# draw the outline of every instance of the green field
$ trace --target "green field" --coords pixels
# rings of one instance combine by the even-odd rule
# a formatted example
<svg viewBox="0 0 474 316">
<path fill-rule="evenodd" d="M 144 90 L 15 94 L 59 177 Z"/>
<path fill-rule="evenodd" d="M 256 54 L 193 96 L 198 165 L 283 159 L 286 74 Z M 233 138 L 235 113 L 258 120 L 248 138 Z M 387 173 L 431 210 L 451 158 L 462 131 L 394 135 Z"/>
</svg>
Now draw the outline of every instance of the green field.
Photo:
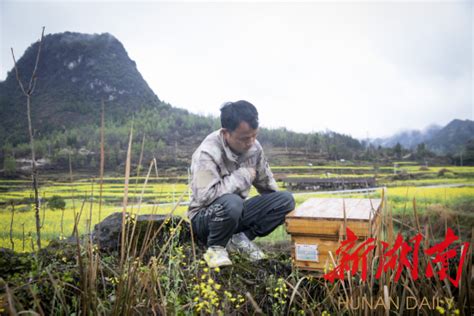
<svg viewBox="0 0 474 316">
<path fill-rule="evenodd" d="M 456 212 L 470 224 L 474 203 L 474 167 L 449 167 L 428 168 L 425 177 L 416 176 L 407 180 L 390 180 L 384 176 L 377 180 L 378 184 L 386 186 L 384 195 L 388 198 L 387 208 L 396 216 L 408 216 L 413 214 L 413 203 L 415 199 L 417 212 L 421 214 L 444 211 L 451 214 Z M 81 179 L 72 183 L 43 180 L 40 187 L 40 195 L 44 201 L 53 196 L 61 196 L 66 202 L 65 211 L 49 209 L 47 203 L 42 203 L 42 239 L 44 244 L 51 240 L 70 236 L 73 228 L 75 214 L 80 214 L 79 232 L 85 233 L 102 219 L 114 212 L 122 211 L 124 191 L 124 178 L 112 177 L 104 179 L 101 193 L 99 179 Z M 0 180 L 0 247 L 12 248 L 11 238 L 17 251 L 30 251 L 36 236 L 31 185 L 27 180 Z M 180 199 L 184 202 L 189 200 L 189 192 L 185 177 L 171 178 L 150 178 L 145 186 L 145 177 L 130 179 L 127 211 L 142 214 L 158 213 L 167 214 Z M 369 194 L 347 194 L 318 192 L 314 194 L 295 194 L 297 205 L 312 197 L 382 197 L 382 188 Z M 330 170 L 335 173 L 342 172 L 349 169 L 364 171 L 359 176 L 372 175 L 370 167 L 327 166 L 323 167 L 310 167 L 309 170 Z M 292 176 L 312 176 L 307 173 L 308 166 L 278 166 L 272 168 L 277 176 L 284 170 L 290 172 Z M 289 238 L 283 228 L 282 226 L 269 236 L 260 241 L 275 241 Z M 404 166 L 413 176 L 419 172 L 420 166 Z M 181 204 L 174 212 L 178 215 L 185 215 L 187 207 Z M 439 172 L 446 169 L 450 170 L 439 177 Z M 256 191 L 252 188 L 251 195 L 256 195 Z M 14 206 L 14 213 L 12 218 L 12 202 Z M 298 170 L 307 170 L 298 174 Z M 454 184 L 461 186 L 449 187 Z"/>
</svg>

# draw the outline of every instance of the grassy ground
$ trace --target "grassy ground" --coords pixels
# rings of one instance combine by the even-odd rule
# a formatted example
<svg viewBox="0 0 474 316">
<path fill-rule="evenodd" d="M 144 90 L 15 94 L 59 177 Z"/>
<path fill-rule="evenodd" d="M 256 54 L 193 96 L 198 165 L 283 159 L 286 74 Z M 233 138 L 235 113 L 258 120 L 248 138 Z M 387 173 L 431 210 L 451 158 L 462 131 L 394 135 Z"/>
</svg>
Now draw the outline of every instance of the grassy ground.
<svg viewBox="0 0 474 316">
<path fill-rule="evenodd" d="M 221 269 L 209 269 L 201 260 L 203 249 L 193 243 L 180 241 L 183 223 L 164 229 L 159 240 L 154 240 L 146 256 L 133 246 L 123 253 L 99 251 L 95 245 L 60 244 L 56 241 L 72 234 L 76 214 L 81 214 L 78 226 L 79 234 L 86 233 L 101 219 L 114 212 L 120 212 L 123 195 L 123 178 L 108 178 L 103 187 L 103 205 L 99 205 L 99 184 L 88 179 L 80 180 L 73 183 L 43 181 L 40 191 L 45 198 L 57 195 L 66 199 L 65 211 L 48 209 L 46 202 L 41 215 L 43 245 L 53 240 L 48 249 L 16 256 L 2 252 L 0 270 L 0 314 L 25 312 L 43 315 L 50 314 L 90 314 L 131 315 L 152 313 L 159 314 L 202 314 L 223 315 L 227 314 L 318 315 L 353 315 L 372 314 L 385 315 L 389 312 L 381 307 L 363 306 L 354 310 L 351 303 L 363 298 L 373 302 L 403 301 L 398 305 L 390 308 L 390 313 L 417 315 L 445 314 L 456 315 L 473 311 L 469 298 L 472 287 L 468 271 L 472 271 L 472 261 L 468 259 L 460 269 L 462 276 L 459 288 L 435 275 L 431 278 L 415 278 L 406 268 L 397 280 L 393 271 L 385 271 L 376 277 L 376 270 L 369 266 L 367 279 L 363 280 L 358 274 L 333 282 L 324 279 L 320 276 L 292 268 L 289 251 L 271 252 L 268 259 L 253 263 L 239 256 L 232 255 L 233 266 Z M 470 240 L 470 233 L 473 226 L 474 194 L 474 180 L 470 177 L 471 169 L 455 169 L 457 173 L 440 179 L 436 170 L 430 177 L 390 181 L 384 193 L 380 190 L 367 194 L 294 194 L 298 206 L 310 197 L 343 197 L 378 198 L 384 195 L 388 202 L 382 211 L 383 227 L 376 238 L 393 242 L 396 233 L 403 231 L 409 238 L 418 233 L 429 234 L 429 239 L 423 241 L 422 248 L 444 237 L 447 228 L 453 228 L 463 241 Z M 35 222 L 31 206 L 29 181 L 0 181 L 0 247 L 12 248 L 10 237 L 11 231 L 15 252 L 29 252 L 35 248 Z M 137 180 L 131 179 L 128 212 L 144 214 L 156 213 L 182 215 L 186 213 L 186 206 L 172 206 L 181 197 L 188 198 L 187 186 L 179 179 L 156 179 L 143 188 L 144 178 Z M 270 235 L 256 241 L 265 245 L 290 241 L 282 225 Z M 419 263 L 423 276 L 432 258 L 423 254 Z M 407 303 L 402 300 L 408 296 L 417 301 L 416 309 L 409 312 Z M 419 185 L 437 185 L 442 184 L 468 183 L 459 187 L 423 187 Z M 421 300 L 437 298 L 436 305 L 422 305 Z M 381 244 L 377 244 L 375 254 L 382 254 Z M 136 245 L 131 240 L 127 240 L 126 245 Z M 14 213 L 9 202 L 16 204 Z"/>
</svg>

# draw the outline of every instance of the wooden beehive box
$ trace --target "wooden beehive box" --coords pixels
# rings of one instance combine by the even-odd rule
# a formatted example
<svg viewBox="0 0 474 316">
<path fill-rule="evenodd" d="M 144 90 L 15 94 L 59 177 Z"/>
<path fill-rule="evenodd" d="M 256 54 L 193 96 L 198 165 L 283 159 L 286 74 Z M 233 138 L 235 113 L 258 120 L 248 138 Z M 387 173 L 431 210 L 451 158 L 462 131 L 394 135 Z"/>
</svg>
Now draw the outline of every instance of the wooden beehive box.
<svg viewBox="0 0 474 316">
<path fill-rule="evenodd" d="M 362 241 L 378 230 L 381 216 L 379 216 L 382 200 L 376 199 L 311 198 L 301 204 L 298 208 L 291 212 L 286 217 L 286 230 L 291 235 L 292 243 L 292 256 L 295 266 L 301 269 L 313 270 L 317 270 L 321 271 L 333 263 L 328 252 L 332 253 L 334 260 L 336 260 L 335 253 L 340 245 L 340 241 L 345 239 L 346 227 L 353 231 L 359 238 Z"/>
</svg>

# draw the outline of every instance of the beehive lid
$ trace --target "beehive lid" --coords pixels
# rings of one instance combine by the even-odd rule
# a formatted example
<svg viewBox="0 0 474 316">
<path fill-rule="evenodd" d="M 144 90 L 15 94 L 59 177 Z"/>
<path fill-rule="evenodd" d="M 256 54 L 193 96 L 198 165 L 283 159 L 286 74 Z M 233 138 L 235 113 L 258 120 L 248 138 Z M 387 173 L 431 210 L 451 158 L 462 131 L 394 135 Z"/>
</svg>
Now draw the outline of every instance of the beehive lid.
<svg viewBox="0 0 474 316">
<path fill-rule="evenodd" d="M 344 209 L 345 211 L 346 220 L 357 220 L 368 221 L 373 219 L 381 204 L 382 199 L 367 199 L 345 198 L 310 198 L 300 205 L 297 209 L 290 213 L 287 217 L 299 218 L 301 217 L 305 218 L 324 219 L 333 219 L 337 220 L 344 219 Z"/>
</svg>

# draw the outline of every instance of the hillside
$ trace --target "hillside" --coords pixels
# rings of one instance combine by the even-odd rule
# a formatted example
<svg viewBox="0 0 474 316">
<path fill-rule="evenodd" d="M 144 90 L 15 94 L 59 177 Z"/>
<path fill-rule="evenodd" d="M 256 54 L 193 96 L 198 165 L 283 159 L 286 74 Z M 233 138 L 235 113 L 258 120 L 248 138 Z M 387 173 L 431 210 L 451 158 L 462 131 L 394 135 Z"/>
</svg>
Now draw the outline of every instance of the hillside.
<svg viewBox="0 0 474 316">
<path fill-rule="evenodd" d="M 141 76 L 134 61 L 130 59 L 122 44 L 109 33 L 92 35 L 67 32 L 65 33 L 48 35 L 44 37 L 42 50 L 37 73 L 37 85 L 33 96 L 32 109 L 33 126 L 39 135 L 56 130 L 79 126 L 97 120 L 100 110 L 101 99 L 107 100 L 107 107 L 112 108 L 109 113 L 116 121 L 123 121 L 139 109 L 160 107 L 160 101 Z M 26 111 L 24 98 L 18 86 L 13 68 L 4 82 L 0 83 L 0 112 L 3 114 L 1 120 L 0 138 L 14 143 L 25 140 Z M 29 80 L 34 65 L 39 41 L 30 46 L 17 62 L 20 77 L 23 82 Z"/>
<path fill-rule="evenodd" d="M 436 133 L 426 142 L 429 148 L 435 152 L 440 153 L 457 153 L 465 147 L 469 141 L 474 139 L 474 121 L 468 120 L 459 120 L 457 119 L 452 121 Z"/>
</svg>

